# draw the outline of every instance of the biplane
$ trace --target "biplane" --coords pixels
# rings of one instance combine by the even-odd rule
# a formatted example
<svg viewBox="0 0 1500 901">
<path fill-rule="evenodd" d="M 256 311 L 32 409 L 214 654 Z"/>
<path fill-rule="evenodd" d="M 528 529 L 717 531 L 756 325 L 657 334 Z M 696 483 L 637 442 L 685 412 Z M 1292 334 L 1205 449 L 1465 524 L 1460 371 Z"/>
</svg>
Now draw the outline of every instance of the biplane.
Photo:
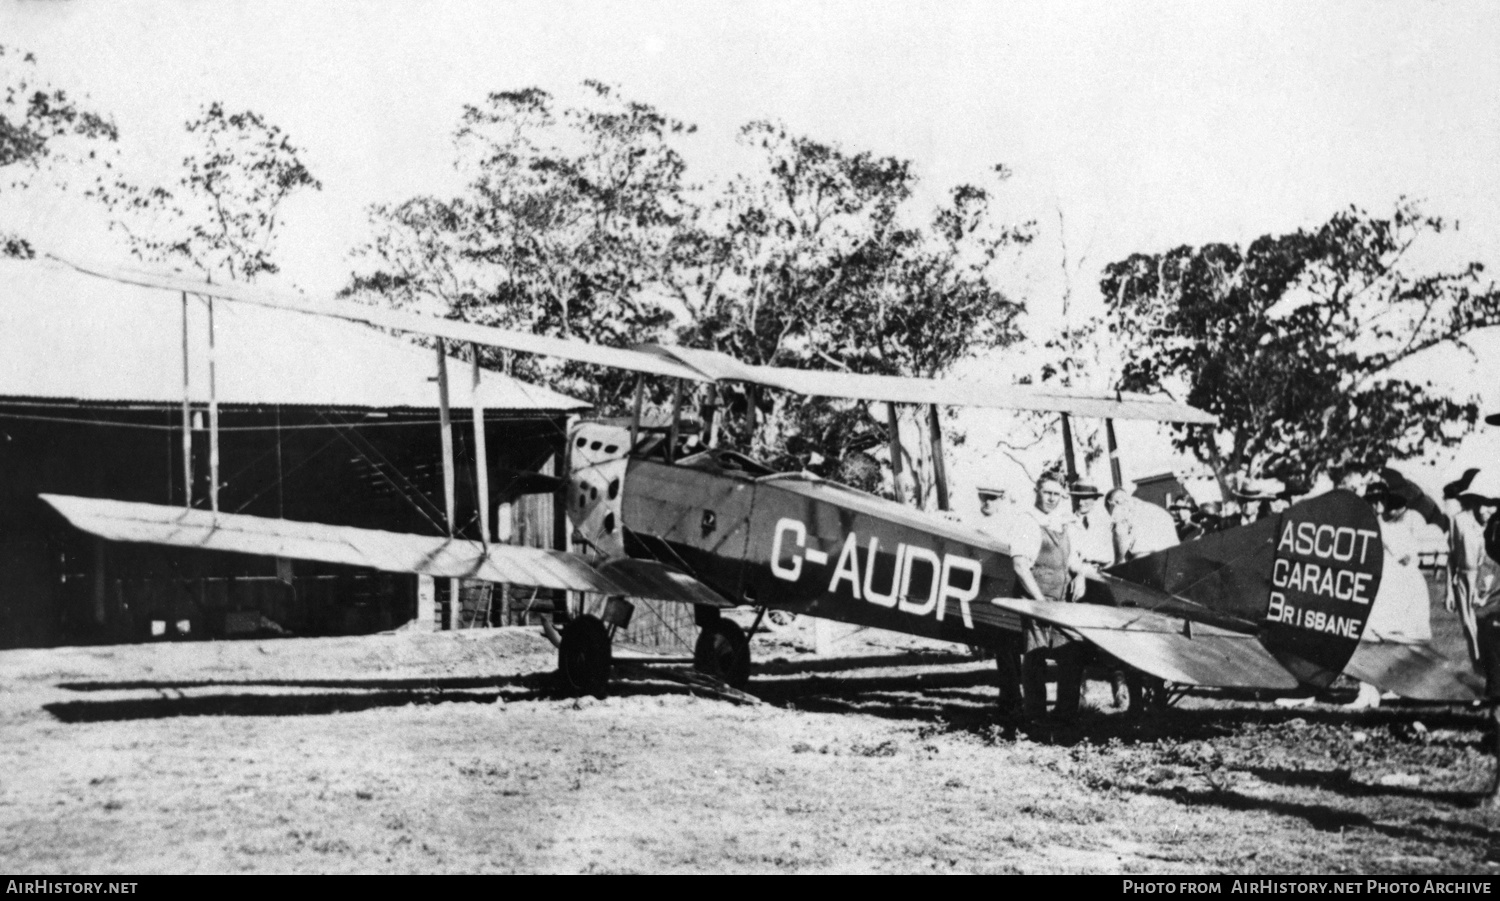
<svg viewBox="0 0 1500 901">
<path fill-rule="evenodd" d="M 572 600 L 560 615 L 558 675 L 567 690 L 603 696 L 608 691 L 616 634 L 629 626 L 637 602 L 685 606 L 693 611 L 696 668 L 739 688 L 752 672 L 749 636 L 724 610 L 784 611 L 982 647 L 1005 648 L 1029 618 L 1064 628 L 1132 667 L 1157 685 L 1232 687 L 1284 690 L 1327 687 L 1341 672 L 1415 698 L 1460 699 L 1474 696 L 1474 677 L 1422 645 L 1364 641 L 1370 610 L 1383 599 L 1380 521 L 1359 497 L 1338 491 L 1309 499 L 1269 518 L 1110 568 L 1091 584 L 1086 603 L 1066 604 L 1021 598 L 1007 544 L 990 533 L 803 472 L 779 472 L 737 450 L 712 446 L 687 454 L 677 434 L 685 382 L 887 403 L 916 404 L 929 408 L 940 507 L 947 508 L 937 410 L 944 405 L 1046 412 L 1074 416 L 1212 425 L 1211 415 L 1161 397 L 1012 386 L 994 386 L 748 365 L 721 353 L 671 346 L 611 348 L 348 302 L 319 300 L 245 285 L 213 285 L 187 276 L 57 261 L 89 274 L 152 288 L 349 320 L 440 339 L 546 355 L 638 373 L 631 424 L 579 423 L 569 434 L 565 476 L 557 490 L 580 551 L 547 550 L 445 536 L 405 534 L 95 498 L 43 495 L 76 528 L 104 539 L 325 562 L 440 578 L 478 580 L 566 591 Z M 675 379 L 673 410 L 666 432 L 641 428 L 642 381 L 647 375 Z"/>
</svg>

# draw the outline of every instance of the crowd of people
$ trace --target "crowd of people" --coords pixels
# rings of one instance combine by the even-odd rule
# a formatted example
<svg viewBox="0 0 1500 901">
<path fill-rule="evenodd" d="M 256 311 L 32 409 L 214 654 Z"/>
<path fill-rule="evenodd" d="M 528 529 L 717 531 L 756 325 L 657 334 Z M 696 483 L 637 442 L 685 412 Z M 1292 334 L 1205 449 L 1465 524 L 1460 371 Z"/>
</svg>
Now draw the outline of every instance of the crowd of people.
<svg viewBox="0 0 1500 901">
<path fill-rule="evenodd" d="M 1229 505 L 1214 500 L 1199 505 L 1184 495 L 1173 499 L 1167 508 L 1137 498 L 1120 488 L 1104 491 L 1085 479 L 1065 485 L 1061 476 L 1048 474 L 1037 481 L 1031 504 L 1022 504 L 999 488 L 979 488 L 983 528 L 1008 545 L 1020 595 L 1037 600 L 1074 603 L 1084 600 L 1088 579 L 1103 569 L 1226 529 L 1276 514 L 1307 493 L 1269 480 L 1237 483 Z M 1500 686 L 1500 658 L 1492 661 L 1483 652 L 1483 613 L 1490 599 L 1500 592 L 1500 517 L 1494 516 L 1499 500 L 1476 493 L 1471 487 L 1476 470 L 1444 488 L 1444 499 L 1459 507 L 1446 521 L 1448 535 L 1447 608 L 1459 616 L 1473 664 L 1482 676 L 1492 666 Z M 1426 582 L 1418 567 L 1422 545 L 1420 536 L 1430 518 L 1410 510 L 1407 495 L 1379 480 L 1369 483 L 1363 494 L 1382 521 L 1382 537 L 1387 557 L 1381 592 L 1391 600 L 1374 606 L 1367 628 L 1370 635 L 1386 640 L 1425 641 L 1431 638 Z M 1057 667 L 1057 688 L 1052 713 L 1065 718 L 1078 712 L 1082 691 L 1086 646 L 1063 629 L 1027 618 L 1011 647 L 999 649 L 1001 707 L 1007 712 L 1036 718 L 1047 714 L 1047 667 Z M 1382 696 L 1375 686 L 1363 685 L 1351 708 L 1378 707 Z M 1123 674 L 1118 666 L 1113 673 L 1114 704 L 1125 704 Z M 1500 618 L 1492 624 L 1500 645 Z"/>
</svg>

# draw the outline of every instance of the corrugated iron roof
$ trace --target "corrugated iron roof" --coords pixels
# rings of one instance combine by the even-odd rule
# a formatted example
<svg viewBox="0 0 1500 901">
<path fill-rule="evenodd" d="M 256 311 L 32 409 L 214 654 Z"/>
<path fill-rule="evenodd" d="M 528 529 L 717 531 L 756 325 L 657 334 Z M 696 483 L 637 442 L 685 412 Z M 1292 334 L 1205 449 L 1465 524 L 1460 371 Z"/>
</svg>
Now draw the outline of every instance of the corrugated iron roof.
<svg viewBox="0 0 1500 901">
<path fill-rule="evenodd" d="M 0 398 L 107 402 L 178 403 L 182 398 L 182 301 L 161 290 L 97 278 L 53 264 L 0 260 Z M 438 406 L 435 353 L 362 324 L 249 305 L 217 302 L 214 306 L 216 393 L 220 404 L 432 409 Z M 492 371 L 481 371 L 480 398 L 487 409 L 569 411 L 586 409 L 587 403 Z M 208 401 L 208 317 L 203 299 L 189 295 L 190 397 L 196 402 Z M 471 363 L 449 358 L 450 402 L 456 409 L 471 406 Z"/>
</svg>

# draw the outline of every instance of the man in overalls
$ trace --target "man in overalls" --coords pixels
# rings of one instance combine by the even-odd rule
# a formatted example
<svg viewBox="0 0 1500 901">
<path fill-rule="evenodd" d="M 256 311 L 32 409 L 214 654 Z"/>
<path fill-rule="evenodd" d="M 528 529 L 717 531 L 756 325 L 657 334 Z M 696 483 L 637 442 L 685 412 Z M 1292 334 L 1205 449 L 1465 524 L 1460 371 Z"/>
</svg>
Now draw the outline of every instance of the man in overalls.
<svg viewBox="0 0 1500 901">
<path fill-rule="evenodd" d="M 999 678 L 999 712 L 1007 719 L 1023 714 L 1021 663 L 1025 648 L 1022 635 L 1005 632 L 994 648 Z M 1013 545 L 1018 527 L 1027 535 L 1033 530 L 1029 517 L 1019 512 L 1007 497 L 1004 489 L 980 486 L 977 491 L 980 503 L 981 518 L 975 525 L 981 530 L 997 538 L 1008 546 Z"/>
<path fill-rule="evenodd" d="M 1011 548 L 1013 565 L 1023 592 L 1036 599 L 1058 602 L 1074 602 L 1082 597 L 1083 577 L 1094 571 L 1081 558 L 1078 522 L 1063 501 L 1069 496 L 1060 480 L 1046 475 L 1036 483 L 1036 506 L 1029 511 L 1034 529 L 1015 529 Z M 1078 713 L 1083 675 L 1084 644 L 1055 627 L 1027 619 L 1024 623 L 1024 652 L 1021 666 L 1025 709 L 1027 716 L 1040 716 L 1046 713 L 1046 661 L 1056 661 L 1058 672 L 1055 712 L 1066 717 Z"/>
</svg>

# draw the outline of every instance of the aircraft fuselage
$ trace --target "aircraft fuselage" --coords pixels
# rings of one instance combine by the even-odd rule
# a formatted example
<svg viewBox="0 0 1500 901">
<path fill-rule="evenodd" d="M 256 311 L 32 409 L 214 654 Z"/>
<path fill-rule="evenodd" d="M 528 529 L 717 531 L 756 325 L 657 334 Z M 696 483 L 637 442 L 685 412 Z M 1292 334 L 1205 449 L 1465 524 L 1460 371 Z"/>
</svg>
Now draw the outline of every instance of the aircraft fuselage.
<svg viewBox="0 0 1500 901">
<path fill-rule="evenodd" d="M 1016 580 L 1005 543 L 978 530 L 805 474 L 759 474 L 739 466 L 737 455 L 710 452 L 673 464 L 639 457 L 587 462 L 588 449 L 605 427 L 584 427 L 578 432 L 588 440 L 574 448 L 575 456 L 568 508 L 581 535 L 604 551 L 663 561 L 685 571 L 731 601 L 968 644 L 989 645 L 1021 627 L 1018 617 L 989 603 L 990 598 L 1012 596 Z M 618 447 L 626 443 L 617 436 L 600 444 Z"/>
</svg>

